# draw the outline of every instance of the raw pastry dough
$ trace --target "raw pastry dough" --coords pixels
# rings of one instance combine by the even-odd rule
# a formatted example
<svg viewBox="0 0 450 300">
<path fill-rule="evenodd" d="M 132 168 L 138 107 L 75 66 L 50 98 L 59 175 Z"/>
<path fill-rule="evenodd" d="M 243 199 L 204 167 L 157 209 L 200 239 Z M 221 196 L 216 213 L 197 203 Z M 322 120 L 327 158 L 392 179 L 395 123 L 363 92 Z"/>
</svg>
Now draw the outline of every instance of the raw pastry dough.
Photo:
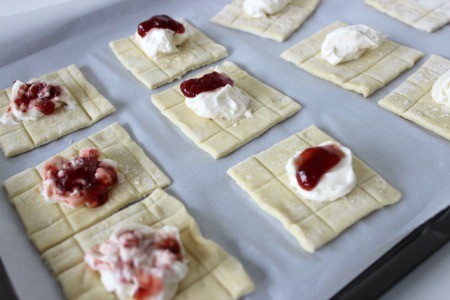
<svg viewBox="0 0 450 300">
<path fill-rule="evenodd" d="M 5 125 L 0 123 L 0 145 L 6 157 L 13 156 L 30 150 L 54 140 L 74 131 L 91 125 L 111 113 L 115 111 L 115 107 L 94 88 L 85 78 L 78 68 L 74 64 L 52 73 L 44 75 L 38 78 L 40 80 L 64 86 L 70 93 L 69 97 L 75 100 L 77 104 L 76 109 L 72 110 L 59 109 L 54 114 L 45 117 L 37 121 L 25 121 L 21 124 L 17 125 Z M 5 90 L 0 90 L 0 116 L 9 108 L 11 91 L 11 87 Z"/>
<path fill-rule="evenodd" d="M 171 54 L 159 56 L 158 59 L 152 59 L 146 56 L 135 39 L 134 34 L 126 38 L 110 42 L 110 46 L 114 53 L 123 65 L 139 80 L 150 89 L 154 89 L 177 78 L 179 78 L 189 71 L 217 61 L 227 56 L 228 54 L 225 48 L 210 39 L 197 29 L 184 20 L 177 20 L 190 29 L 193 34 L 184 44 L 180 46 L 179 52 Z"/>
<path fill-rule="evenodd" d="M 203 238 L 195 221 L 189 214 L 182 203 L 160 189 L 156 189 L 152 194 L 142 201 L 133 205 L 109 218 L 79 233 L 43 253 L 42 257 L 62 286 L 68 299 L 116 299 L 115 295 L 107 292 L 101 283 L 98 273 L 93 271 L 82 261 L 86 251 L 109 237 L 116 226 L 137 223 L 149 226 L 160 227 L 167 225 L 179 227 L 182 241 L 185 250 L 189 268 L 187 276 L 180 282 L 177 293 L 174 299 L 215 299 L 237 299 L 253 291 L 254 287 L 252 282 L 239 262 L 228 254 L 215 243 Z"/>
<path fill-rule="evenodd" d="M 406 70 L 412 67 L 417 60 L 423 56 L 423 53 L 417 50 L 400 45 L 387 39 L 376 49 L 369 49 L 358 59 L 333 66 L 321 58 L 321 45 L 327 34 L 332 31 L 340 27 L 349 26 L 346 23 L 338 21 L 326 27 L 310 37 L 300 42 L 282 53 L 282 58 L 293 63 L 299 67 L 318 77 L 332 82 L 346 89 L 354 91 L 361 94 L 365 97 L 370 95 L 385 85 Z"/>
<path fill-rule="evenodd" d="M 178 85 L 158 94 L 152 95 L 152 101 L 157 108 L 189 137 L 193 141 L 203 150 L 207 152 L 217 159 L 226 155 L 263 133 L 271 127 L 292 115 L 302 107 L 290 98 L 284 95 L 254 78 L 230 62 L 224 62 L 221 68 L 227 74 L 235 81 L 235 85 L 248 94 L 251 98 L 250 106 L 254 116 L 241 120 L 235 125 L 230 121 L 207 119 L 199 117 L 184 104 L 184 97 Z M 196 77 L 200 77 L 207 72 L 204 72 Z"/>
<path fill-rule="evenodd" d="M 387 183 L 383 178 L 368 167 L 360 160 L 353 156 L 353 166 L 357 179 L 356 187 L 347 195 L 335 201 L 329 202 L 310 201 L 302 199 L 290 185 L 288 176 L 285 167 L 287 161 L 295 152 L 333 139 L 314 126 L 311 126 L 301 132 L 295 134 L 260 153 L 249 158 L 229 169 L 228 173 L 237 183 L 243 189 L 266 211 L 279 220 L 282 224 L 298 241 L 306 251 L 311 252 L 332 240 L 347 228 L 362 218 L 375 210 L 394 203 L 400 199 L 400 193 Z"/>
<path fill-rule="evenodd" d="M 411 76 L 395 90 L 378 102 L 379 105 L 406 119 L 410 120 L 450 140 L 450 110 L 444 105 L 436 103 L 431 96 L 431 90 L 434 83 L 439 77 L 450 69 L 450 60 L 437 55 L 432 55 L 417 72 Z"/>
<path fill-rule="evenodd" d="M 118 163 L 118 173 L 122 175 L 124 179 L 108 190 L 109 199 L 107 203 L 97 208 L 89 208 L 85 206 L 76 209 L 72 209 L 60 204 L 51 204 L 45 201 L 40 192 L 40 187 L 42 183 L 42 178 L 39 172 L 43 165 L 28 169 L 6 180 L 4 186 L 10 201 L 15 207 L 24 225 L 29 238 L 40 252 L 71 237 L 76 233 L 96 223 L 112 214 L 129 203 L 142 198 L 150 193 L 158 187 L 167 187 L 170 183 L 170 179 L 148 158 L 140 147 L 132 140 L 128 134 L 119 124 L 115 123 L 88 138 L 82 140 L 63 151 L 60 155 L 68 158 L 77 156 L 80 149 L 95 147 L 99 149 L 102 154 L 101 159 L 106 158 L 112 159 Z"/>
<path fill-rule="evenodd" d="M 416 0 L 366 0 L 366 3 L 386 14 L 413 27 L 429 32 L 434 32 L 450 22 L 450 0 L 424 0 L 420 1 Z"/>
<path fill-rule="evenodd" d="M 248 16 L 243 12 L 242 6 L 243 0 L 233 0 L 233 2 L 225 7 L 217 14 L 213 17 L 210 21 L 220 25 L 248 32 L 267 38 L 281 42 L 291 35 L 295 30 L 301 26 L 312 13 L 320 1 L 321 0 L 292 0 L 292 2 L 286 6 L 284 10 L 269 17 L 256 19 Z"/>
</svg>

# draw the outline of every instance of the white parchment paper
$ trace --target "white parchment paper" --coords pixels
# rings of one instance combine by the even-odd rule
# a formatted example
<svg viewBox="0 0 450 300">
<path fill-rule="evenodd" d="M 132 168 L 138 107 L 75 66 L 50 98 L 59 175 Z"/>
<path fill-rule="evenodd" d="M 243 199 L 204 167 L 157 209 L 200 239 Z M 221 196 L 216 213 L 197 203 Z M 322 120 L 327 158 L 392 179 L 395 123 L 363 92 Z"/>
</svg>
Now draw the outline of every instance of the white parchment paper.
<svg viewBox="0 0 450 300">
<path fill-rule="evenodd" d="M 422 65 L 431 54 L 438 54 L 448 58 L 450 46 L 450 26 L 431 34 L 414 29 L 386 16 L 357 0 L 324 0 L 309 20 L 283 44 L 209 23 L 211 19 L 229 0 L 135 0 L 121 2 L 76 19 L 40 27 L 30 27 L 26 34 L 15 37 L 11 35 L 0 41 L 0 88 L 10 87 L 15 79 L 25 80 L 75 63 L 93 85 L 116 106 L 117 112 L 90 127 L 74 133 L 27 153 L 7 159 L 0 155 L 0 181 L 37 164 L 82 139 L 117 121 L 121 123 L 157 164 L 169 175 L 173 182 L 167 191 L 182 201 L 199 224 L 203 233 L 241 261 L 255 283 L 257 289 L 247 299 L 328 299 L 417 226 L 450 204 L 450 142 L 379 107 L 377 101 L 386 95 Z M 186 19 L 229 50 L 229 59 L 252 75 L 298 101 L 304 107 L 301 111 L 228 156 L 217 161 L 199 149 L 175 126 L 159 113 L 150 101 L 150 96 L 180 82 L 169 84 L 152 91 L 147 89 L 124 68 L 109 49 L 108 42 L 132 34 L 138 23 L 154 15 L 163 13 Z M 306 253 L 278 221 L 261 210 L 226 174 L 227 169 L 251 155 L 263 150 L 312 124 L 316 125 L 345 145 L 404 195 L 398 204 L 381 210 L 360 221 L 335 240 L 313 254 Z M 396 42 L 427 53 L 416 65 L 367 99 L 359 95 L 312 76 L 280 58 L 283 51 L 336 20 L 369 25 L 386 34 Z M 8 201 L 5 192 L 0 190 L 0 254 L 20 299 L 62 299 L 64 294 L 41 260 L 37 252 L 27 238 L 17 214 Z"/>
<path fill-rule="evenodd" d="M 73 0 L 38 0 L 40 1 L 32 0 L 3 0 L 0 4 L 0 16 L 10 16 L 17 15 L 22 13 L 31 11 L 48 7 L 57 4 Z"/>
</svg>

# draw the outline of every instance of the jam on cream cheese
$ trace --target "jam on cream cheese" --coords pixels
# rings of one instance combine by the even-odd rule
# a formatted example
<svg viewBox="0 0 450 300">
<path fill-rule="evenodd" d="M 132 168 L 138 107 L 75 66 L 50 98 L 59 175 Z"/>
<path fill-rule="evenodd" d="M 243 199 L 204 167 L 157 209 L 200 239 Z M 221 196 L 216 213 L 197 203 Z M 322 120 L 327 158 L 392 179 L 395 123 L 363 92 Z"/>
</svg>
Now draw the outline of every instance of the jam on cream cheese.
<svg viewBox="0 0 450 300">
<path fill-rule="evenodd" d="M 12 87 L 10 101 L 10 105 L 7 111 L 0 117 L 0 122 L 6 124 L 18 124 L 23 121 L 32 120 L 37 120 L 41 118 L 54 113 L 56 109 L 64 105 L 68 109 L 75 109 L 75 102 L 69 95 L 68 91 L 64 87 L 57 85 L 53 85 L 45 82 L 33 81 L 26 83 L 16 79 Z"/>
<path fill-rule="evenodd" d="M 107 189 L 118 182 L 117 165 L 115 161 L 107 159 L 99 161 L 100 152 L 95 148 L 80 149 L 79 156 L 68 160 L 60 156 L 56 156 L 46 161 L 42 169 L 43 185 L 42 194 L 47 202 L 54 203 L 61 203 L 69 207 L 74 208 L 80 207 L 84 204 L 89 207 L 96 207 L 104 204 L 108 201 Z"/>
<path fill-rule="evenodd" d="M 243 10 L 245 14 L 253 18 L 263 18 L 277 13 L 283 10 L 292 0 L 245 0 L 242 5 L 243 5 Z"/>
<path fill-rule="evenodd" d="M 200 78 L 189 79 L 181 83 L 180 88 L 185 97 L 185 102 L 186 106 L 196 113 L 199 117 L 211 119 L 220 119 L 235 122 L 244 117 L 252 117 L 250 106 L 250 98 L 245 92 L 234 86 L 234 81 L 226 74 L 220 71 L 220 67 L 217 66 L 214 72 L 205 75 Z"/>
<path fill-rule="evenodd" d="M 308 148 L 301 152 L 297 152 L 294 156 L 289 159 L 286 165 L 286 169 L 291 186 L 293 186 L 301 197 L 308 200 L 319 201 L 333 201 L 347 194 L 352 191 L 356 184 L 356 177 L 352 167 L 352 155 L 350 150 L 335 142 L 327 141 L 316 147 Z"/>
<path fill-rule="evenodd" d="M 440 76 L 434 83 L 432 88 L 431 93 L 432 98 L 436 103 L 445 105 L 446 107 L 450 109 L 450 70 Z"/>
<path fill-rule="evenodd" d="M 321 46 L 321 52 L 322 58 L 332 65 L 336 65 L 340 63 L 357 59 L 361 57 L 367 49 L 374 49 L 378 48 L 386 37 L 384 34 L 364 25 L 353 25 L 340 28 L 328 33 Z"/>
<path fill-rule="evenodd" d="M 179 282 L 186 276 L 188 268 L 177 227 L 166 226 L 158 230 L 147 226 L 135 224 L 133 225 L 121 226 L 116 229 L 107 241 L 95 246 L 85 254 L 84 260 L 91 269 L 100 273 L 102 283 L 107 291 L 116 293 L 119 299 L 128 299 L 132 298 L 142 300 L 169 300 L 175 295 Z"/>
<path fill-rule="evenodd" d="M 143 51 L 149 58 L 156 58 L 160 54 L 167 54 L 174 53 L 179 51 L 177 46 L 179 46 L 186 42 L 192 34 L 183 24 L 166 15 L 157 15 L 139 24 L 138 29 L 135 34 L 135 38 Z"/>
</svg>

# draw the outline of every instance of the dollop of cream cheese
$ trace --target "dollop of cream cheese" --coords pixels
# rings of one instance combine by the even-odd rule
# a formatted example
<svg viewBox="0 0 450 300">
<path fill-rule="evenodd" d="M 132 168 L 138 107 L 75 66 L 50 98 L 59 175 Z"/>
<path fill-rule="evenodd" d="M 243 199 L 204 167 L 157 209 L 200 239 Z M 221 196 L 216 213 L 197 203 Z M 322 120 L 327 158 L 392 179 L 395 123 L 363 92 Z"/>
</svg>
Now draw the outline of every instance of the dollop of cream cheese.
<svg viewBox="0 0 450 300">
<path fill-rule="evenodd" d="M 367 49 L 374 49 L 378 48 L 386 37 L 383 33 L 377 31 L 365 25 L 353 25 L 351 26 L 339 28 L 327 34 L 327 35 L 321 46 L 321 52 L 322 58 L 332 65 L 336 65 L 340 63 L 357 59 L 361 57 Z"/>
<path fill-rule="evenodd" d="M 253 115 L 250 108 L 250 97 L 244 92 L 238 88 L 227 84 L 227 85 L 212 91 L 203 92 L 192 98 L 185 97 L 185 102 L 186 106 L 196 113 L 199 117 L 211 119 L 221 119 L 229 121 L 236 122 L 242 118 L 247 117 L 252 117 Z M 221 73 L 221 69 L 217 66 L 214 71 Z"/>
<path fill-rule="evenodd" d="M 436 103 L 445 105 L 446 107 L 450 109 L 450 70 L 443 74 L 434 82 L 431 93 L 432 98 Z"/>
<path fill-rule="evenodd" d="M 6 125 L 16 125 L 28 120 L 35 121 L 46 116 L 35 107 L 31 106 L 28 107 L 27 111 L 21 111 L 19 107 L 16 105 L 15 101 L 18 97 L 22 96 L 26 87 L 27 83 L 16 79 L 12 87 L 10 101 L 10 110 L 4 113 L 0 118 L 0 122 Z M 55 109 L 65 105 L 65 109 L 72 110 L 76 108 L 76 102 L 69 95 L 69 93 L 65 87 L 61 86 L 62 91 L 61 95 L 56 97 L 51 101 L 55 102 Z M 29 85 L 34 82 L 33 80 L 28 82 Z"/>
<path fill-rule="evenodd" d="M 185 32 L 181 34 L 169 29 L 153 28 L 143 37 L 140 36 L 136 30 L 135 38 L 138 43 L 143 51 L 148 57 L 153 58 L 157 58 L 161 54 L 167 54 L 174 53 L 179 51 L 178 47 L 187 41 L 192 34 L 192 30 L 184 24 L 183 25 L 185 28 Z"/>
<path fill-rule="evenodd" d="M 253 18 L 263 18 L 277 13 L 284 9 L 292 0 L 245 0 L 242 5 L 244 13 L 249 16 Z"/>
<path fill-rule="evenodd" d="M 300 196 L 305 199 L 315 201 L 333 201 L 347 194 L 352 191 L 356 184 L 356 176 L 353 170 L 352 163 L 352 154 L 350 149 L 342 146 L 338 143 L 330 141 L 322 143 L 318 146 L 325 146 L 333 144 L 337 145 L 338 147 L 345 155 L 339 162 L 339 163 L 322 176 L 315 188 L 309 191 L 302 188 L 298 183 L 296 175 L 297 171 L 295 163 L 296 158 L 302 153 L 300 151 L 294 154 L 288 161 L 285 167 L 288 175 L 290 184 L 294 187 Z"/>
<path fill-rule="evenodd" d="M 87 251 L 84 260 L 90 268 L 100 273 L 101 281 L 107 291 L 116 293 L 119 299 L 131 299 L 139 292 L 139 299 L 158 300 L 167 300 L 172 299 L 176 292 L 179 282 L 186 276 L 188 268 L 180 238 L 178 228 L 171 226 L 165 226 L 158 230 L 144 225 L 133 224 L 119 227 L 114 231 L 108 240 Z M 167 244 L 174 248 L 175 241 L 179 246 L 180 254 L 175 254 L 170 249 L 157 246 L 160 242 L 164 243 L 165 238 L 173 241 Z M 148 288 L 148 294 L 145 293 Z"/>
</svg>

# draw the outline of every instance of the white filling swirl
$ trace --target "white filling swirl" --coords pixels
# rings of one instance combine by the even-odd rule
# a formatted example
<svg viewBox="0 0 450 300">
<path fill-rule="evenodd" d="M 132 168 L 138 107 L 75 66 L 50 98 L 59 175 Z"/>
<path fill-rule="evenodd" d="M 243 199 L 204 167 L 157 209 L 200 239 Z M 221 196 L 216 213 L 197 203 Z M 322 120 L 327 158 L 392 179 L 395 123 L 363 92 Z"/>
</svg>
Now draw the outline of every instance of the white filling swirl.
<svg viewBox="0 0 450 300">
<path fill-rule="evenodd" d="M 374 49 L 378 48 L 386 37 L 384 34 L 364 25 L 354 25 L 350 26 L 339 28 L 327 34 L 327 35 L 321 46 L 321 52 L 322 58 L 332 65 L 336 65 L 340 63 L 357 59 L 361 57 L 367 49 Z"/>
<path fill-rule="evenodd" d="M 235 122 L 244 117 L 252 117 L 253 115 L 250 108 L 250 97 L 244 92 L 238 88 L 227 84 L 227 85 L 212 91 L 203 92 L 192 98 L 185 97 L 185 102 L 186 106 L 196 113 L 199 117 L 211 119 L 220 119 Z M 221 73 L 220 67 L 216 67 L 215 71 Z"/>
<path fill-rule="evenodd" d="M 339 150 L 343 152 L 345 156 L 341 158 L 338 164 L 336 165 L 321 177 L 316 187 L 309 191 L 302 188 L 298 183 L 296 175 L 297 169 L 295 161 L 302 152 L 295 153 L 288 161 L 285 167 L 288 175 L 291 186 L 293 186 L 301 197 L 308 200 L 319 201 L 333 201 L 347 194 L 352 191 L 356 184 L 356 176 L 352 167 L 352 157 L 351 150 L 335 142 L 328 141 L 320 144 L 319 146 L 325 146 L 334 144 L 337 145 Z"/>
<path fill-rule="evenodd" d="M 165 300 L 172 299 L 176 292 L 179 282 L 186 276 L 188 269 L 178 230 L 178 228 L 171 226 L 165 226 L 157 230 L 147 226 L 134 224 L 117 228 L 108 240 L 94 247 L 87 252 L 84 259 L 90 268 L 100 273 L 101 280 L 106 290 L 110 292 L 115 292 L 119 299 L 129 299 L 136 296 L 136 293 L 141 293 L 139 299 L 154 300 Z M 169 250 L 159 247 L 158 243 L 167 239 L 171 239 L 179 246 L 181 257 Z"/>
<path fill-rule="evenodd" d="M 253 18 L 263 18 L 269 15 L 275 14 L 279 12 L 285 8 L 292 0 L 245 0 L 243 3 L 243 10 L 245 14 Z"/>
<path fill-rule="evenodd" d="M 450 70 L 449 70 L 438 78 L 433 85 L 431 93 L 431 95 L 433 99 L 436 103 L 444 105 L 448 108 L 450 109 Z"/>
<path fill-rule="evenodd" d="M 151 58 L 156 58 L 160 54 L 167 54 L 174 53 L 179 51 L 178 47 L 184 43 L 190 38 L 191 32 L 188 27 L 183 24 L 185 28 L 185 33 L 177 33 L 169 29 L 153 28 L 143 37 L 140 36 L 136 30 L 135 38 L 146 55 Z"/>
</svg>

